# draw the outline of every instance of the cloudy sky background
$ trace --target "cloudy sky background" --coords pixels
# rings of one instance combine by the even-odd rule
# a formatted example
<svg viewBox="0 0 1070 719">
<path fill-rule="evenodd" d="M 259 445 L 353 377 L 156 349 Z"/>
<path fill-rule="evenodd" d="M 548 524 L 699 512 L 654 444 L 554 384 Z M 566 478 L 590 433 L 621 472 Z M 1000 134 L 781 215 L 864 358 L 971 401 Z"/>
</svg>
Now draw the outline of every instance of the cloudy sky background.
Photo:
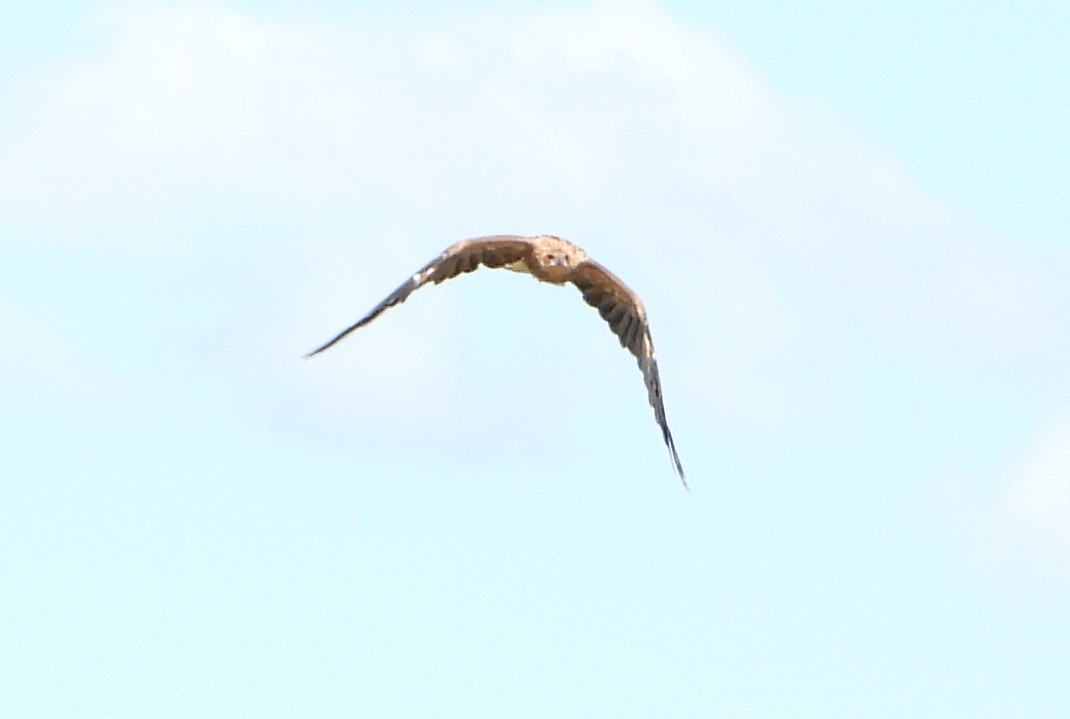
<svg viewBox="0 0 1070 719">
<path fill-rule="evenodd" d="M 633 2 L 394 6 L 71 3 L 61 9 L 5 8 L 0 25 L 0 705 L 16 716 L 580 715 L 1062 716 L 1070 709 L 1070 282 L 1065 73 L 1070 12 L 1040 3 L 950 10 L 923 5 L 850 10 L 773 3 L 749 8 Z M 579 243 L 644 296 L 658 349 L 669 418 L 693 492 L 676 481 L 633 362 L 577 293 L 486 271 L 419 294 L 314 362 L 299 357 L 351 323 L 450 242 L 498 232 L 561 234 Z"/>
</svg>

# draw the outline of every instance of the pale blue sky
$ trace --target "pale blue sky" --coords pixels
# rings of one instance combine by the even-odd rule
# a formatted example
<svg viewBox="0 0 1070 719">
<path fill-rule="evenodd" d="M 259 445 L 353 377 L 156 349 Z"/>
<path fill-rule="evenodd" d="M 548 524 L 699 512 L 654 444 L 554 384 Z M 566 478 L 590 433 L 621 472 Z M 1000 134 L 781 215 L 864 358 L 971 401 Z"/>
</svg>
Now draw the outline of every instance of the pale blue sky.
<svg viewBox="0 0 1070 719">
<path fill-rule="evenodd" d="M 298 13 L 275 4 L 81 4 L 55 10 L 0 10 L 0 684 L 0 711 L 9 716 L 1066 716 L 1070 658 L 1070 255 L 1067 239 L 1066 9 L 1040 3 L 937 10 L 923 4 L 850 11 L 790 4 L 468 3 L 446 11 L 311 4 Z M 298 358 L 365 312 L 430 257 L 458 238 L 498 232 L 552 232 L 576 240 L 644 296 L 660 356 L 668 416 L 693 492 L 683 492 L 672 471 L 633 362 L 575 292 L 492 271 L 426 290 L 310 363 Z"/>
</svg>

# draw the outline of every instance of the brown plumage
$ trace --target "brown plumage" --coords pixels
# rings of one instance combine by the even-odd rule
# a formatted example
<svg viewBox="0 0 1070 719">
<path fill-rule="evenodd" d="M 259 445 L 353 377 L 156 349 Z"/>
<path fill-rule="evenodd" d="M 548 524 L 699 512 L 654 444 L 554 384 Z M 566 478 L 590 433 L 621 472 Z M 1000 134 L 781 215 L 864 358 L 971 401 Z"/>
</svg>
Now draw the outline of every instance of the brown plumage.
<svg viewBox="0 0 1070 719">
<path fill-rule="evenodd" d="M 649 400 L 681 481 L 687 486 L 683 471 L 666 419 L 657 364 L 645 310 L 639 298 L 623 282 L 569 241 L 553 236 L 528 237 L 501 235 L 465 240 L 454 244 L 412 276 L 365 316 L 306 357 L 310 357 L 329 348 L 349 334 L 372 321 L 387 309 L 401 303 L 414 291 L 428 282 L 440 283 L 463 273 L 474 271 L 481 265 L 492 268 L 503 268 L 531 274 L 539 280 L 559 285 L 570 282 L 577 287 L 588 304 L 596 308 L 618 338 L 622 346 L 634 355 L 643 374 Z"/>
</svg>

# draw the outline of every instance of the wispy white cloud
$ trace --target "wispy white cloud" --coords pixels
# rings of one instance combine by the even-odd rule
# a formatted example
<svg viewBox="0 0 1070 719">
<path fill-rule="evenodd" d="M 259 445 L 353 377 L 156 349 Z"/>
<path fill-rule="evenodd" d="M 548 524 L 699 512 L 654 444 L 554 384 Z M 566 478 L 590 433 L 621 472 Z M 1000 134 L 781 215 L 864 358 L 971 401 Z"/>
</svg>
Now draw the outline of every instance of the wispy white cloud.
<svg viewBox="0 0 1070 719">
<path fill-rule="evenodd" d="M 278 217 L 293 235 L 261 246 L 246 237 L 248 253 L 266 257 L 243 268 L 213 310 L 247 318 L 214 362 L 250 360 L 251 347 L 287 347 L 286 362 L 363 312 L 429 257 L 454 239 L 489 232 L 555 232 L 575 239 L 629 281 L 647 299 L 673 416 L 694 425 L 761 433 L 836 413 L 854 390 L 841 379 L 876 343 L 951 372 L 966 363 L 1028 377 L 1055 392 L 1069 391 L 1062 360 L 1069 352 L 1067 259 L 1006 246 L 921 192 L 886 152 L 853 134 L 833 113 L 777 92 L 722 39 L 684 27 L 652 3 L 603 3 L 567 8 L 522 9 L 403 23 L 356 14 L 341 24 L 272 20 L 205 6 L 120 6 L 99 14 L 90 27 L 103 38 L 98 50 L 42 68 L 1 116 L 0 218 L 51 242 L 140 245 L 149 240 L 210 256 L 221 234 L 190 230 L 222 214 L 231 222 L 261 216 Z M 466 401 L 467 412 L 490 411 L 500 390 L 483 387 L 476 357 L 499 352 L 502 338 L 472 330 L 462 346 L 440 320 L 456 321 L 460 292 L 438 289 L 361 339 L 361 373 L 353 375 L 351 350 L 315 367 L 240 363 L 250 384 L 293 397 L 314 396 L 353 421 L 367 422 L 369 400 L 381 411 L 374 423 L 408 427 L 427 396 Z M 593 352 L 634 372 L 607 334 L 589 334 L 596 321 L 540 324 L 541 312 L 520 307 L 511 311 L 582 355 Z M 516 373 L 550 384 L 560 369 L 521 360 Z M 537 297 L 520 289 L 500 300 L 527 304 Z M 563 312 L 585 312 L 572 296 Z"/>
<path fill-rule="evenodd" d="M 981 500 L 969 498 L 964 487 L 951 496 L 950 508 L 960 535 L 978 572 L 1009 594 L 1026 595 L 1041 593 L 1053 593 L 1070 598 L 1070 452 L 1070 414 L 1065 414 L 1044 427 L 1012 463 L 1010 469 L 996 478 L 991 498 Z"/>
</svg>

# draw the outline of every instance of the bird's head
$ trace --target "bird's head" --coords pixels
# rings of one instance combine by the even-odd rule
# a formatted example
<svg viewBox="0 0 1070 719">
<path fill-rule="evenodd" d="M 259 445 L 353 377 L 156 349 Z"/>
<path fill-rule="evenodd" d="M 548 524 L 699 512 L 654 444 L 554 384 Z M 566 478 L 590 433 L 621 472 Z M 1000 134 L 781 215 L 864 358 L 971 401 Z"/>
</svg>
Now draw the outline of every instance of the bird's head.
<svg viewBox="0 0 1070 719">
<path fill-rule="evenodd" d="M 572 270 L 586 259 L 586 255 L 580 249 L 561 239 L 547 236 L 535 249 L 535 259 L 548 280 L 560 282 L 566 281 Z"/>
</svg>

